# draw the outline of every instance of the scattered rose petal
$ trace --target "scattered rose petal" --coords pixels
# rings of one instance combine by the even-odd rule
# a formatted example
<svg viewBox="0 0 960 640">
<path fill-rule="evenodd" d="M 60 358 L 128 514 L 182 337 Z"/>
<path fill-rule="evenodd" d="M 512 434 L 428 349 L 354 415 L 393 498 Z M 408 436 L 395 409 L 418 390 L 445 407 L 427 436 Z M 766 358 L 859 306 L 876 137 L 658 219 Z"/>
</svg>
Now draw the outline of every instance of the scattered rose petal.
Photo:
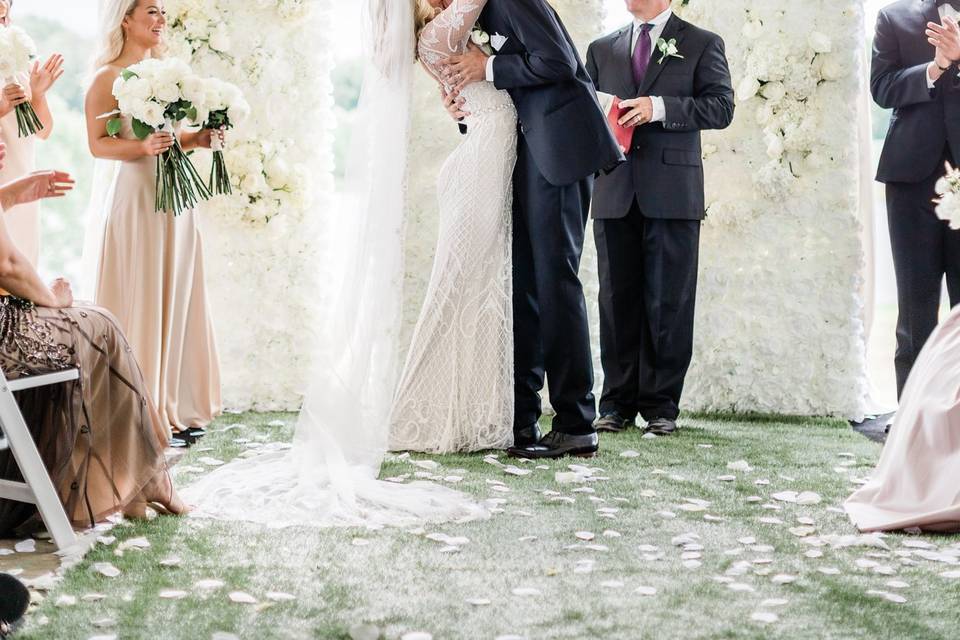
<svg viewBox="0 0 960 640">
<path fill-rule="evenodd" d="M 653 587 L 647 586 L 639 586 L 634 592 L 642 596 L 653 596 L 657 594 L 657 589 Z"/>
<path fill-rule="evenodd" d="M 751 615 L 752 621 L 764 624 L 771 624 L 776 622 L 779 620 L 779 616 L 777 614 L 770 612 L 756 612 Z"/>
<path fill-rule="evenodd" d="M 203 579 L 194 583 L 194 588 L 201 590 L 214 590 L 223 587 L 225 583 L 223 581 L 216 579 Z"/>
<path fill-rule="evenodd" d="M 484 598 L 470 598 L 465 601 L 469 604 L 473 606 L 488 606 L 492 604 L 491 600 Z"/>
<path fill-rule="evenodd" d="M 111 564 L 109 563 L 102 562 L 100 563 L 95 563 L 93 566 L 94 571 L 108 578 L 115 578 L 121 575 L 121 571 Z"/>
<path fill-rule="evenodd" d="M 401 640 L 433 640 L 433 636 L 429 633 L 420 631 L 416 631 L 412 632 L 409 632 L 401 636 Z"/>
<path fill-rule="evenodd" d="M 253 596 L 247 593 L 240 591 L 235 591 L 230 593 L 228 597 L 232 602 L 240 604 L 249 604 L 251 605 L 259 603 Z"/>
<path fill-rule="evenodd" d="M 297 599 L 295 595 L 287 593 L 281 592 L 275 592 L 271 591 L 266 593 L 265 596 L 267 599 L 276 602 L 287 602 L 294 601 Z"/>
<path fill-rule="evenodd" d="M 628 450 L 621 452 L 620 457 L 625 458 L 637 458 L 641 455 L 639 452 L 632 450 Z"/>
<path fill-rule="evenodd" d="M 67 595 L 62 595 L 58 597 L 55 603 L 55 606 L 60 607 L 71 607 L 77 605 L 77 599 L 75 596 Z"/>
<path fill-rule="evenodd" d="M 533 597 L 541 595 L 541 591 L 535 588 L 521 587 L 519 588 L 514 588 L 512 591 L 513 595 L 520 597 Z"/>
<path fill-rule="evenodd" d="M 350 627 L 348 631 L 351 640 L 378 640 L 381 636 L 381 631 L 377 626 L 366 624 L 357 624 Z"/>
<path fill-rule="evenodd" d="M 174 590 L 162 590 L 158 593 L 158 597 L 162 599 L 180 599 L 185 598 L 188 594 L 188 592 L 180 590 Z"/>
<path fill-rule="evenodd" d="M 32 539 L 28 539 L 19 542 L 15 544 L 14 548 L 17 553 L 32 553 L 36 552 L 36 540 Z"/>
</svg>

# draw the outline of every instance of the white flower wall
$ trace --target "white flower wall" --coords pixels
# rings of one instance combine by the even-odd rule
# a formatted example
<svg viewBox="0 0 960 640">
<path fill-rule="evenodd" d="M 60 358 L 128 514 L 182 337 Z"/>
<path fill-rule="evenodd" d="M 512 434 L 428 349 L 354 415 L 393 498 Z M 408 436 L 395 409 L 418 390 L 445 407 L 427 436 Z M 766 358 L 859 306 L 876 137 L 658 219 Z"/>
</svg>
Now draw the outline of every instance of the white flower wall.
<svg viewBox="0 0 960 640">
<path fill-rule="evenodd" d="M 321 216 L 330 214 L 330 197 L 333 192 L 331 50 L 328 31 L 320 28 L 328 3 L 314 0 L 167 0 L 165 7 L 171 27 L 169 54 L 189 61 L 197 72 L 238 84 L 253 108 L 253 117 L 229 134 L 226 158 L 235 194 L 213 200 L 201 207 L 207 274 L 222 366 L 225 405 L 232 409 L 298 409 L 309 369 L 315 323 L 317 227 Z M 207 153 L 200 153 L 197 161 L 208 162 Z"/>
<path fill-rule="evenodd" d="M 860 187 L 857 107 L 865 71 L 861 61 L 863 9 L 861 0 L 805 0 L 801 2 L 774 2 L 770 0 L 692 0 L 678 10 L 684 18 L 724 36 L 738 100 L 734 124 L 726 131 L 705 133 L 708 216 L 703 228 L 695 355 L 686 395 L 686 406 L 699 409 L 855 416 L 862 414 L 866 385 L 860 291 L 863 258 L 858 217 Z"/>
</svg>

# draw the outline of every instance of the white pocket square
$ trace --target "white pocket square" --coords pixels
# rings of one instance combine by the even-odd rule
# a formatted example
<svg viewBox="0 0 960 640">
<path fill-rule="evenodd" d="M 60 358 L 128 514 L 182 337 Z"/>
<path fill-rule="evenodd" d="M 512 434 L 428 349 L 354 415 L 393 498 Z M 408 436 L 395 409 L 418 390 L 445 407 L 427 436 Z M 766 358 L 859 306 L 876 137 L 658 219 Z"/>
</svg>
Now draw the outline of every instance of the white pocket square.
<svg viewBox="0 0 960 640">
<path fill-rule="evenodd" d="M 499 51 L 504 45 L 507 41 L 508 37 L 499 34 L 495 34 L 491 36 L 490 41 L 491 45 L 494 50 Z"/>
</svg>

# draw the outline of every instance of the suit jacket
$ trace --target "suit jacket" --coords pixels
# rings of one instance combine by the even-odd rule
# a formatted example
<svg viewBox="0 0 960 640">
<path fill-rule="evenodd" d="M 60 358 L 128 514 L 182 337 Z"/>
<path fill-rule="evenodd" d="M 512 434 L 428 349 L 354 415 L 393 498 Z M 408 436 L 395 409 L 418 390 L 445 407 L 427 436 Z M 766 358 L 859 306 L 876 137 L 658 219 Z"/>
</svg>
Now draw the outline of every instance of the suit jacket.
<svg viewBox="0 0 960 640">
<path fill-rule="evenodd" d="M 645 124 L 636 128 L 626 163 L 607 175 L 596 179 L 592 214 L 598 219 L 615 219 L 627 216 L 635 200 L 645 216 L 653 218 L 698 220 L 704 218 L 705 204 L 700 130 L 726 128 L 732 121 L 734 113 L 734 93 L 723 41 L 718 35 L 696 27 L 673 14 L 665 26 L 662 36 L 666 41 L 676 37 L 679 52 L 683 59 L 668 57 L 660 64 L 661 53 L 654 47 L 652 59 L 642 86 L 635 86 L 632 69 L 632 24 L 597 40 L 590 45 L 587 56 L 587 69 L 600 91 L 624 98 L 653 95 L 663 97 L 666 114 L 665 121 Z"/>
<path fill-rule="evenodd" d="M 495 87 L 509 92 L 517 108 L 521 129 L 539 170 L 550 183 L 557 186 L 569 185 L 599 172 L 612 169 L 624 159 L 600 109 L 595 90 L 572 41 L 556 12 L 543 0 L 490 0 L 478 20 L 487 32 L 507 37 L 507 41 L 497 53 L 493 65 Z"/>
<path fill-rule="evenodd" d="M 935 54 L 935 47 L 928 42 L 925 32 L 927 22 L 941 22 L 936 0 L 901 0 L 884 8 L 879 13 L 873 50 L 871 76 L 871 94 L 878 105 L 893 112 L 880 161 L 877 180 L 886 183 L 916 183 L 930 177 L 943 159 L 945 149 L 950 148 L 954 159 L 960 159 L 960 95 L 956 66 L 942 75 L 932 91 L 928 85 L 927 69 Z"/>
</svg>

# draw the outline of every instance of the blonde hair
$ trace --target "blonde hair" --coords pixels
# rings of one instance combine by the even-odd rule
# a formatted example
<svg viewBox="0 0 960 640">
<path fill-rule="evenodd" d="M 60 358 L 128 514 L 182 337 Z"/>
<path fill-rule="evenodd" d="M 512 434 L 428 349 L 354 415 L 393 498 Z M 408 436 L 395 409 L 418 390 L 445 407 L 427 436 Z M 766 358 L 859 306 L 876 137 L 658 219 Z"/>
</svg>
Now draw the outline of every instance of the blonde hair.
<svg viewBox="0 0 960 640">
<path fill-rule="evenodd" d="M 418 42 L 420 34 L 426 25 L 436 17 L 436 10 L 432 4 L 427 0 L 413 0 L 414 8 L 414 24 L 416 41 Z M 418 59 L 418 49 L 415 44 L 414 56 Z"/>
<path fill-rule="evenodd" d="M 125 42 L 125 34 L 121 23 L 134 12 L 138 5 L 140 0 L 104 0 L 101 7 L 99 40 L 93 64 L 95 70 L 113 62 L 121 55 Z M 152 57 L 157 58 L 162 57 L 165 47 L 160 47 L 150 52 Z"/>
</svg>

